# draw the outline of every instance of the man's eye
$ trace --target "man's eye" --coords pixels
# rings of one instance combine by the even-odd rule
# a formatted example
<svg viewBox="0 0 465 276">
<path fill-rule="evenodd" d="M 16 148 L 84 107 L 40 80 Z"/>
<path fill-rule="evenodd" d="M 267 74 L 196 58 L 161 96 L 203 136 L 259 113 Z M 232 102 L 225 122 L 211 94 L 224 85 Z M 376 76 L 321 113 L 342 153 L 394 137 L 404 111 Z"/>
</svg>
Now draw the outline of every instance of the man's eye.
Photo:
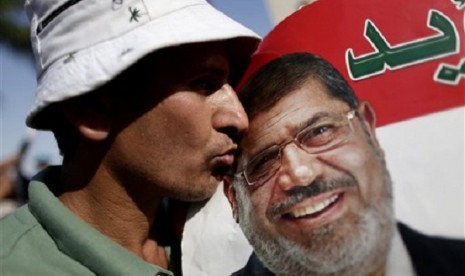
<svg viewBox="0 0 465 276">
<path fill-rule="evenodd" d="M 279 153 L 275 151 L 271 151 L 273 152 L 264 153 L 259 156 L 255 158 L 248 164 L 247 169 L 249 175 L 254 177 L 258 177 L 258 178 L 267 173 L 270 167 L 272 167 L 273 163 L 277 161 L 279 157 Z"/>
<path fill-rule="evenodd" d="M 334 139 L 337 132 L 337 126 L 330 124 L 325 124 L 327 125 L 322 125 L 306 129 L 302 133 L 299 137 L 300 143 L 305 146 L 310 147 L 317 147 L 325 145 L 330 142 Z"/>
<path fill-rule="evenodd" d="M 330 129 L 330 127 L 325 125 L 326 126 L 322 126 L 311 129 L 311 134 L 313 137 L 324 134 L 326 132 Z"/>
<path fill-rule="evenodd" d="M 194 91 L 199 92 L 203 94 L 207 94 L 208 95 L 213 93 L 221 88 L 223 84 L 223 82 L 218 79 L 213 78 L 209 77 L 204 77 L 195 80 L 190 83 L 190 88 Z"/>
</svg>

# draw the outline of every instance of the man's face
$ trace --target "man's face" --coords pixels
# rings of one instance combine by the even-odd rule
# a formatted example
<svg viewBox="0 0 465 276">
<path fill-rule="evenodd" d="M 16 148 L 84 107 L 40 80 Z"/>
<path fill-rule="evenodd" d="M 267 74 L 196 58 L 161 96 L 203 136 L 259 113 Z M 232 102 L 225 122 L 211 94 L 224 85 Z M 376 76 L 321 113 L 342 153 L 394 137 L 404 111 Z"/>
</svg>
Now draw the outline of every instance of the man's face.
<svg viewBox="0 0 465 276">
<path fill-rule="evenodd" d="M 116 103 L 113 116 L 119 121 L 128 121 L 117 134 L 108 156 L 112 174 L 125 183 L 132 183 L 132 189 L 155 190 L 156 194 L 182 200 L 202 200 L 212 195 L 221 180 L 233 161 L 233 151 L 237 148 L 236 139 L 248 126 L 248 120 L 235 92 L 227 83 L 230 72 L 230 68 L 224 44 L 219 42 L 184 45 L 168 51 L 153 62 L 153 66 L 150 70 L 150 76 L 143 92 L 143 100 L 131 106 L 124 102 Z M 134 91 L 136 95 L 140 96 L 139 91 Z"/>
<path fill-rule="evenodd" d="M 232 186 L 227 182 L 225 191 L 233 207 L 238 214 L 239 223 L 260 259 L 275 273 L 289 275 L 311 275 L 316 272 L 321 273 L 338 272 L 338 275 L 363 275 L 358 272 L 371 272 L 380 266 L 386 256 L 393 226 L 391 184 L 384 162 L 382 151 L 377 142 L 374 131 L 375 120 L 373 111 L 369 105 L 364 102 L 357 110 L 361 116 L 351 119 L 352 131 L 343 142 L 321 152 L 310 154 L 292 142 L 286 145 L 281 152 L 281 164 L 276 173 L 259 186 L 248 186 L 243 177 L 236 177 Z M 347 104 L 339 100 L 329 97 L 325 87 L 318 81 L 310 79 L 301 87 L 285 96 L 269 109 L 261 112 L 251 119 L 249 129 L 241 143 L 242 151 L 238 167 L 240 171 L 261 152 L 273 145 L 280 145 L 290 141 L 309 124 L 317 124 L 327 116 L 347 114 L 350 110 Z M 311 134 L 324 135 L 325 128 L 321 128 L 318 132 Z"/>
</svg>

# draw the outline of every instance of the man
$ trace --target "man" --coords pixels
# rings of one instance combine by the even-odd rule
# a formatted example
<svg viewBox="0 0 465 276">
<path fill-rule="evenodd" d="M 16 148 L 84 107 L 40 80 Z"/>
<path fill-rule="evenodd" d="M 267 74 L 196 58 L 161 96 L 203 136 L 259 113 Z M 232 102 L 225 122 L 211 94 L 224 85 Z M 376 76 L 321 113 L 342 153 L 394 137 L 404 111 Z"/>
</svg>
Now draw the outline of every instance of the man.
<svg viewBox="0 0 465 276">
<path fill-rule="evenodd" d="M 463 271 L 465 242 L 427 238 L 401 224 L 396 227 L 392 207 L 392 184 L 384 160 L 384 154 L 376 139 L 374 111 L 368 102 L 360 102 L 339 73 L 328 63 L 319 57 L 305 53 L 285 55 L 267 64 L 249 79 L 241 91 L 240 98 L 249 117 L 249 129 L 242 142 L 238 170 L 233 183 L 230 178 L 225 183 L 225 191 L 233 208 L 233 213 L 260 260 L 276 275 L 412 275 L 414 269 L 419 275 L 460 275 Z M 236 275 L 268 275 L 253 256 L 244 271 Z M 413 265 L 408 262 L 408 253 L 412 259 Z M 279 78 L 285 78 L 287 82 L 278 82 Z"/>
<path fill-rule="evenodd" d="M 249 129 L 242 139 L 236 173 L 225 180 L 225 192 L 232 207 L 233 213 L 254 251 L 246 266 L 232 275 L 463 275 L 465 271 L 465 241 L 425 236 L 394 219 L 392 182 L 385 163 L 384 152 L 377 139 L 375 128 L 377 124 L 375 110 L 369 102 L 359 100 L 341 73 L 324 59 L 310 53 L 311 48 L 341 62 L 344 56 L 339 46 L 333 42 L 339 37 L 326 38 L 311 30 L 326 4 L 339 9 L 338 1 L 321 1 L 302 9 L 286 19 L 265 38 L 255 53 L 240 90 L 239 97 L 249 117 Z M 396 90 L 400 84 L 392 83 L 387 89 Z M 358 7 L 362 1 L 350 2 Z M 382 5 L 379 0 L 372 5 Z M 391 71 L 386 76 L 394 76 Z"/>
<path fill-rule="evenodd" d="M 213 8 L 204 0 L 118 1 L 55 1 L 33 0 L 25 2 L 31 22 L 32 41 L 38 69 L 38 88 L 33 108 L 26 123 L 33 128 L 52 130 L 63 155 L 63 165 L 42 171 L 30 184 L 28 204 L 0 222 L 2 241 L 0 257 L 2 275 L 181 275 L 179 242 L 184 216 L 164 198 L 182 201 L 197 201 L 209 198 L 232 163 L 239 135 L 248 127 L 248 121 L 235 93 L 227 82 L 234 82 L 259 40 L 255 34 Z"/>
</svg>

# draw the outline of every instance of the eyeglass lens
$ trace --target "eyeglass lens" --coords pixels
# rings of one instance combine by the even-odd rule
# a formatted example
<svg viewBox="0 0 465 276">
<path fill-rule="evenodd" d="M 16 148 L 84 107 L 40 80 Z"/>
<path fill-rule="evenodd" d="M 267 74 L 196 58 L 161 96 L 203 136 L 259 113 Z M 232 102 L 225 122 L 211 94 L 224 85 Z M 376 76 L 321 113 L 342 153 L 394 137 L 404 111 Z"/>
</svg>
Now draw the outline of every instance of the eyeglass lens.
<svg viewBox="0 0 465 276">
<path fill-rule="evenodd" d="M 352 127 L 350 122 L 354 114 L 351 110 L 348 114 L 327 116 L 322 117 L 312 124 L 306 127 L 298 133 L 294 139 L 280 145 L 274 145 L 266 149 L 258 154 L 249 161 L 244 172 L 244 175 L 249 185 L 254 185 L 266 182 L 272 176 L 277 172 L 281 165 L 281 161 L 282 151 L 289 143 L 293 142 L 303 150 L 310 154 L 315 154 L 330 150 L 334 148 L 346 140 L 352 131 Z"/>
</svg>

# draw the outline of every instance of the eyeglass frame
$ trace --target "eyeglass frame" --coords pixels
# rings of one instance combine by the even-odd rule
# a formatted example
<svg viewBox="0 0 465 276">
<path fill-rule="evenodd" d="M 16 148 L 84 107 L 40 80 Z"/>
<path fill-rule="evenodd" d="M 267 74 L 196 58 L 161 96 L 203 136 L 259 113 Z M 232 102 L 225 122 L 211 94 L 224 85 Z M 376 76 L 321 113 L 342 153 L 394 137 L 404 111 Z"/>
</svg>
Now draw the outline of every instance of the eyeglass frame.
<svg viewBox="0 0 465 276">
<path fill-rule="evenodd" d="M 250 160 L 253 160 L 265 152 L 272 148 L 277 146 L 278 148 L 277 154 L 275 159 L 279 164 L 272 173 L 271 173 L 263 178 L 267 178 L 263 180 L 259 179 L 253 182 L 249 182 L 249 176 L 248 178 L 246 172 L 248 165 L 251 163 L 249 162 L 245 165 L 243 170 L 234 174 L 234 177 L 243 177 L 249 187 L 255 186 L 261 186 L 278 172 L 282 164 L 282 152 L 285 147 L 293 142 L 298 147 L 308 154 L 314 155 L 323 152 L 334 149 L 334 148 L 347 140 L 354 131 L 352 120 L 355 118 L 358 113 L 356 109 L 352 109 L 347 112 L 341 114 L 348 123 L 339 127 L 349 126 L 350 132 L 341 140 L 334 144 L 328 143 L 330 146 L 314 152 L 309 152 L 307 147 L 306 147 L 300 142 L 298 138 L 302 133 L 306 133 L 306 131 L 316 127 L 313 125 L 309 125 L 305 127 L 295 134 L 293 138 L 288 141 L 278 144 L 273 145 L 264 149 L 252 157 Z M 259 185 L 255 184 L 261 181 L 262 183 Z"/>
</svg>

